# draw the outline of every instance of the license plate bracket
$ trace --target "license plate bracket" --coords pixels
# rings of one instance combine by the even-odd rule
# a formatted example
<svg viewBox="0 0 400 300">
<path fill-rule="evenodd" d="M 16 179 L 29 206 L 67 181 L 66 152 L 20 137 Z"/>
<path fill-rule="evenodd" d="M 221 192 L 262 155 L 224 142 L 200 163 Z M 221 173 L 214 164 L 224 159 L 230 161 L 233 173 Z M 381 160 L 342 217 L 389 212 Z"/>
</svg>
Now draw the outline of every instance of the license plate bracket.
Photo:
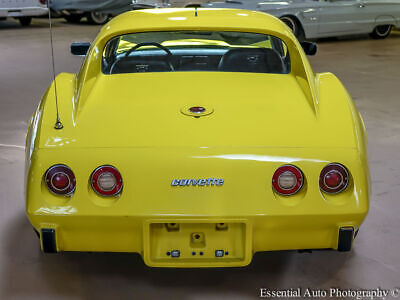
<svg viewBox="0 0 400 300">
<path fill-rule="evenodd" d="M 250 251 L 250 241 L 248 224 L 245 222 L 232 221 L 208 222 L 173 221 L 169 220 L 167 222 L 157 221 L 149 221 L 146 227 L 144 257 L 147 264 L 153 266 L 210 266 L 216 265 L 225 266 L 233 266 L 246 265 L 251 258 Z"/>
</svg>

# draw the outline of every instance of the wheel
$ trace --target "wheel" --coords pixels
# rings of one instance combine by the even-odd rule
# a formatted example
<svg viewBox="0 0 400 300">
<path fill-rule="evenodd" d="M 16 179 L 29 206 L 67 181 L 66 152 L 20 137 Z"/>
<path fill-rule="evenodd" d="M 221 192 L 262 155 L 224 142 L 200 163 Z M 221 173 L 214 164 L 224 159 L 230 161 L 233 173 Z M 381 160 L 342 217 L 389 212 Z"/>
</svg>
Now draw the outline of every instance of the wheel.
<svg viewBox="0 0 400 300">
<path fill-rule="evenodd" d="M 89 23 L 91 24 L 100 25 L 104 24 L 108 21 L 109 17 L 109 15 L 101 12 L 90 12 L 86 13 L 86 15 L 87 18 Z"/>
<path fill-rule="evenodd" d="M 20 24 L 25 27 L 30 25 L 32 20 L 32 17 L 20 17 L 19 20 Z"/>
<path fill-rule="evenodd" d="M 370 35 L 373 39 L 384 39 L 390 35 L 392 29 L 392 25 L 379 25 L 381 26 L 376 26 L 373 31 Z"/>
<path fill-rule="evenodd" d="M 304 40 L 305 35 L 304 32 L 304 31 L 300 24 L 294 17 L 288 16 L 284 16 L 279 19 L 283 22 L 292 30 L 294 34 L 298 39 L 299 40 Z"/>
<path fill-rule="evenodd" d="M 64 16 L 65 20 L 70 23 L 79 23 L 81 19 L 83 16 L 79 14 L 70 14 L 72 15 L 68 15 Z"/>
</svg>

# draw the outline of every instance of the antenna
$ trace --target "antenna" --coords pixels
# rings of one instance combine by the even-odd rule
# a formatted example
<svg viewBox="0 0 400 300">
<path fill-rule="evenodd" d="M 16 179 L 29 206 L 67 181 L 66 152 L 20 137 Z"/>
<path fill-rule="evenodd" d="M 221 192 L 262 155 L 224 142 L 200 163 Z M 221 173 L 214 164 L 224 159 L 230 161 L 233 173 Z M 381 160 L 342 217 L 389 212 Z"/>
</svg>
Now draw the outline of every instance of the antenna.
<svg viewBox="0 0 400 300">
<path fill-rule="evenodd" d="M 50 5 L 50 1 L 49 0 L 47 1 L 48 13 L 49 26 L 50 40 L 51 48 L 52 62 L 53 80 L 54 84 L 54 88 L 56 104 L 56 122 L 54 127 L 57 131 L 63 128 L 63 126 L 60 120 L 59 114 L 58 103 L 57 85 L 56 82 L 55 63 L 54 55 L 53 38 L 52 27 L 52 23 Z"/>
</svg>

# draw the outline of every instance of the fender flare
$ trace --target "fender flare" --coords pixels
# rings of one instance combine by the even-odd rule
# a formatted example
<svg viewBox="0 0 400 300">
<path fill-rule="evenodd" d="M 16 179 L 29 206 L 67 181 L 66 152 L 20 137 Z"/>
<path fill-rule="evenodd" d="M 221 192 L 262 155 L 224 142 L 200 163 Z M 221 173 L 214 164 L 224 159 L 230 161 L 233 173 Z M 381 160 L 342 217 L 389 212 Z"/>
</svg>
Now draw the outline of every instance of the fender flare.
<svg viewBox="0 0 400 300">
<path fill-rule="evenodd" d="M 395 26 L 397 25 L 396 18 L 390 15 L 380 15 L 382 16 L 378 16 L 375 20 L 374 29 L 376 26 L 383 25 L 391 25 Z"/>
</svg>

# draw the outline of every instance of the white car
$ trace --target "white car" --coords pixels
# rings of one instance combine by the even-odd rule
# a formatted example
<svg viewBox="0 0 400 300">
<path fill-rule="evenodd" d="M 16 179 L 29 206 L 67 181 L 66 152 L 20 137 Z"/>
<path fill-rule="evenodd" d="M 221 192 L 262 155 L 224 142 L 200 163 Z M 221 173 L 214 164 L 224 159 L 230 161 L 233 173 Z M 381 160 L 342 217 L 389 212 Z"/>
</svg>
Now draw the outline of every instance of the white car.
<svg viewBox="0 0 400 300">
<path fill-rule="evenodd" d="M 29 26 L 33 17 L 38 16 L 44 15 L 48 13 L 47 0 L 0 0 L 0 20 L 5 20 L 9 17 L 14 17 L 12 18 L 18 19 L 22 26 Z"/>
<path fill-rule="evenodd" d="M 105 24 L 111 17 L 127 11 L 131 10 L 130 5 L 133 0 L 50 0 L 50 7 L 52 11 L 61 15 L 70 23 L 79 23 L 82 18 L 86 18 L 89 24 L 100 25 Z"/>
<path fill-rule="evenodd" d="M 299 39 L 309 39 L 357 34 L 370 34 L 372 38 L 379 39 L 385 38 L 390 34 L 392 27 L 400 27 L 400 0 L 232 0 L 218 1 L 211 1 L 202 5 L 203 7 L 222 8 L 236 8 L 266 12 L 279 18 L 288 25 Z"/>
</svg>

